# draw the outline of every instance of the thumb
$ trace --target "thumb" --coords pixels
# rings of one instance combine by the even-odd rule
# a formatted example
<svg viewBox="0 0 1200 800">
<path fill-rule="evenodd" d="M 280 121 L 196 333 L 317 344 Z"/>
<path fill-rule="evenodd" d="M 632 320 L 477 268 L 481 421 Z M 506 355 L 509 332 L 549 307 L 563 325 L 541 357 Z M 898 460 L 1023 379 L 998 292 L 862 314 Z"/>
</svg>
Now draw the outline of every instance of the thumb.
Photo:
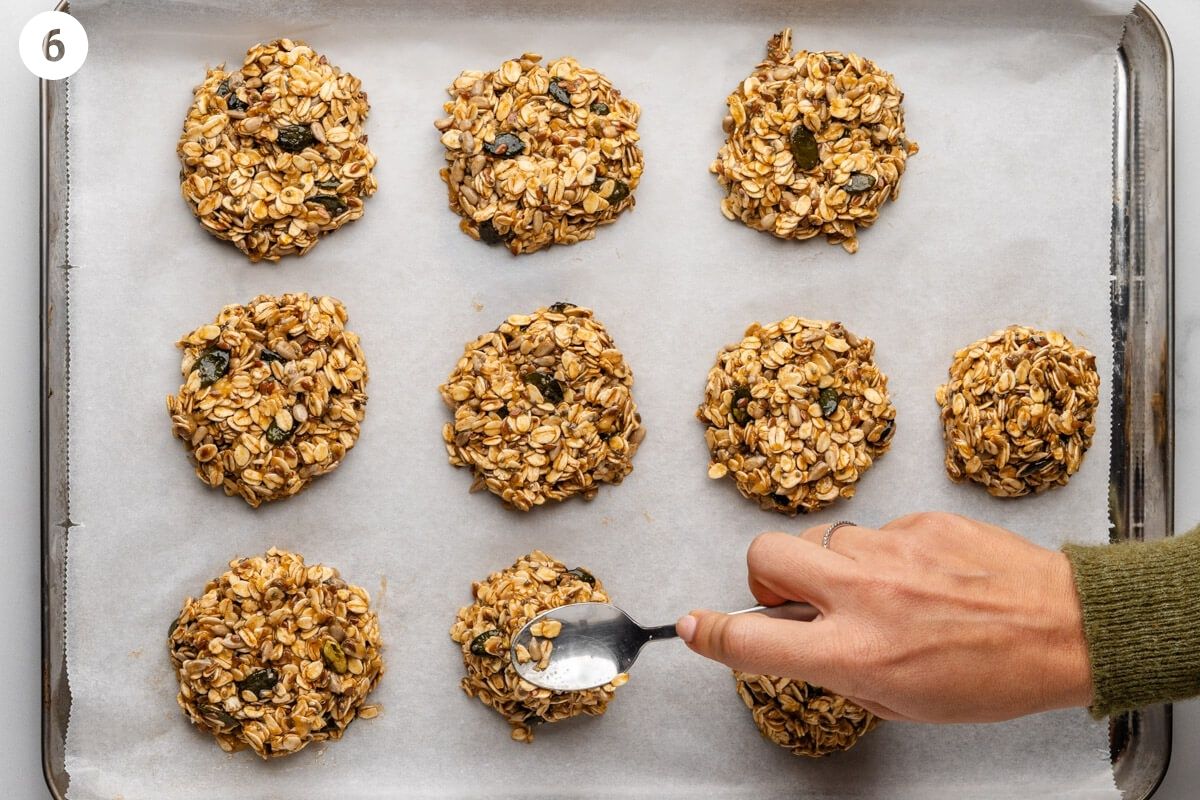
<svg viewBox="0 0 1200 800">
<path fill-rule="evenodd" d="M 825 665 L 819 663 L 821 647 L 814 646 L 829 623 L 825 620 L 806 622 L 772 618 L 760 613 L 732 615 L 706 610 L 696 610 L 676 622 L 676 631 L 693 651 L 741 671 L 814 681 L 827 672 Z"/>
</svg>

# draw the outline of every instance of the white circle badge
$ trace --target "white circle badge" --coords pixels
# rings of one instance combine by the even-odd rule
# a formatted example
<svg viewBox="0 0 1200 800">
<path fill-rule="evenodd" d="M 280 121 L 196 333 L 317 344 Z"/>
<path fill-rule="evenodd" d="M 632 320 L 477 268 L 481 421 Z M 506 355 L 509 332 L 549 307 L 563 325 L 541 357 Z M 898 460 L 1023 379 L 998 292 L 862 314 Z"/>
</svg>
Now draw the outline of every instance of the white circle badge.
<svg viewBox="0 0 1200 800">
<path fill-rule="evenodd" d="M 83 64 L 88 52 L 88 39 L 83 27 L 73 16 L 59 11 L 47 11 L 38 14 L 28 21 L 20 33 L 19 44 L 19 54 L 26 67 L 41 79 L 55 80 L 65 78 L 75 73 Z"/>
</svg>

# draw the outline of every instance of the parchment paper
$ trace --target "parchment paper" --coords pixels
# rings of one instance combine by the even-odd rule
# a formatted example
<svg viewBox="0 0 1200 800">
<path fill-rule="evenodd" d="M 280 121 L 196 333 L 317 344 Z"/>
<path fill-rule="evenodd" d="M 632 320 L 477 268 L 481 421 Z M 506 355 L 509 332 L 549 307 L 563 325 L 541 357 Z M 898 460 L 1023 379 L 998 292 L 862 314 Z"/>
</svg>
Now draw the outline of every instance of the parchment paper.
<svg viewBox="0 0 1200 800">
<path fill-rule="evenodd" d="M 67 754 L 71 799 L 518 796 L 1013 798 L 1114 796 L 1105 728 L 1078 709 L 989 726 L 883 725 L 850 753 L 818 761 L 796 758 L 759 738 L 726 670 L 672 643 L 649 648 L 606 715 L 541 728 L 532 747 L 511 742 L 503 720 L 459 691 L 460 658 L 446 631 L 474 581 L 535 547 L 596 572 L 617 602 L 648 623 L 669 622 L 690 608 L 748 606 L 743 555 L 761 529 L 798 530 L 844 517 L 873 525 L 918 509 L 950 509 L 1009 527 L 1045 545 L 1106 539 L 1112 349 L 1108 308 L 1114 50 L 1129 0 L 1057 2 L 602 3 L 385 4 L 73 1 L 92 43 L 88 63 L 71 81 L 71 469 L 73 521 L 68 560 L 68 663 L 72 702 Z M 296 550 L 370 589 L 380 609 L 388 671 L 373 699 L 385 707 L 380 719 L 356 722 L 341 742 L 267 764 L 246 753 L 228 757 L 180 715 L 163 637 L 176 611 L 231 559 L 275 545 Z M 208 64 L 239 62 L 250 44 L 282 35 L 303 38 L 363 80 L 373 105 L 368 127 L 381 185 L 362 219 L 325 240 L 305 258 L 255 266 L 203 231 L 179 196 L 175 143 L 192 91 Z M 466 239 L 446 204 L 437 131 L 445 87 L 462 68 L 488 69 L 525 50 L 579 57 L 641 103 L 646 170 L 634 210 L 589 242 L 520 258 Z M 171 430 L 162 400 L 180 384 L 175 340 L 231 302 L 299 290 L 341 297 L 368 356 L 370 402 L 361 440 L 338 471 L 291 500 L 255 509 L 201 486 Z M 468 496 L 469 474 L 447 466 L 439 431 L 448 414 L 436 392 L 468 340 L 512 314 L 562 299 L 594 307 L 631 363 L 648 436 L 624 485 L 521 516 L 486 494 Z M 720 216 L 720 190 L 707 168 L 722 141 L 723 98 L 761 59 L 768 36 L 792 24 L 797 47 L 859 51 L 893 72 L 905 93 L 909 135 L 919 142 L 900 196 L 850 256 L 822 241 L 780 242 Z M 692 418 L 715 353 L 752 323 L 792 315 L 837 319 L 875 341 L 899 414 L 893 449 L 863 478 L 857 498 L 792 522 L 741 499 L 729 481 L 710 482 L 701 425 Z M 1095 444 L 1068 488 L 1008 503 L 945 479 L 934 393 L 956 348 L 1015 321 L 1061 330 L 1096 353 L 1104 383 Z"/>
</svg>

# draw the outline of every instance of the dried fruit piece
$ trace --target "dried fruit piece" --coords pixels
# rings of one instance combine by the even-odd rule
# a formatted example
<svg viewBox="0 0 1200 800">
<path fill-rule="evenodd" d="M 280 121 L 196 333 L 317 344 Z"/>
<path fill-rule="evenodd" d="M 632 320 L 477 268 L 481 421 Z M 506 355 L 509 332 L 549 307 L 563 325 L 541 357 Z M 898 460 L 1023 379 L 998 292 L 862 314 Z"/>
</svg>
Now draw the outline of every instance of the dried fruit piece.
<svg viewBox="0 0 1200 800">
<path fill-rule="evenodd" d="M 483 148 L 489 154 L 504 158 L 510 158 L 520 154 L 524 149 L 524 143 L 517 135 L 510 133 L 500 133 L 490 142 L 484 142 Z"/>
<path fill-rule="evenodd" d="M 231 361 L 229 352 L 218 347 L 212 347 L 207 350 L 196 360 L 194 368 L 199 374 L 201 388 L 209 387 L 227 374 Z"/>
<path fill-rule="evenodd" d="M 571 100 L 570 93 L 562 87 L 558 79 L 554 78 L 549 81 L 548 94 L 556 101 L 571 108 Z"/>
<path fill-rule="evenodd" d="M 315 143 L 316 140 L 310 125 L 287 125 L 279 129 L 276 142 L 281 149 L 289 153 L 298 153 L 311 146 Z"/>
<path fill-rule="evenodd" d="M 495 227 L 491 219 L 480 222 L 478 229 L 480 240 L 490 245 L 503 242 L 503 237 Z"/>
</svg>

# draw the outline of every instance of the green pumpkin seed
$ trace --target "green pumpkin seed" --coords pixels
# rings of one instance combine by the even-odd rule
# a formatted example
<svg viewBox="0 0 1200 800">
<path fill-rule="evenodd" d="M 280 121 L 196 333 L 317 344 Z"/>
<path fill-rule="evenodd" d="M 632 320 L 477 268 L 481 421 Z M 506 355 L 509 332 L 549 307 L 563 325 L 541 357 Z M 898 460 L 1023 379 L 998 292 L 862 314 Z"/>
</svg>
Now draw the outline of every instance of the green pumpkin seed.
<svg viewBox="0 0 1200 800">
<path fill-rule="evenodd" d="M 511 133 L 499 133 L 492 142 L 484 142 L 483 148 L 488 154 L 505 158 L 511 158 L 521 153 L 524 149 L 524 145 L 519 137 Z"/>
<path fill-rule="evenodd" d="M 279 444 L 287 440 L 294 432 L 296 426 L 294 423 L 292 429 L 286 431 L 281 428 L 272 420 L 265 433 L 267 440 L 272 444 Z"/>
<path fill-rule="evenodd" d="M 571 101 L 570 94 L 566 89 L 562 87 L 558 79 L 556 78 L 549 82 L 548 94 L 556 101 L 569 107 L 572 105 Z"/>
<path fill-rule="evenodd" d="M 331 670 L 338 674 L 343 674 L 347 672 L 348 668 L 348 663 L 346 655 L 340 644 L 330 639 L 322 644 L 321 650 L 322 658 Z"/>
<path fill-rule="evenodd" d="M 241 727 L 241 722 L 220 707 L 206 704 L 207 705 L 198 705 L 197 709 L 203 717 L 210 721 L 216 721 L 221 728 L 230 728 L 233 732 Z"/>
<path fill-rule="evenodd" d="M 792 502 L 790 498 L 785 495 L 779 494 L 772 494 L 771 497 L 772 502 L 778 506 L 784 508 L 792 508 Z"/>
<path fill-rule="evenodd" d="M 474 637 L 469 646 L 469 650 L 471 654 L 479 657 L 487 657 L 491 655 L 485 648 L 486 641 L 492 637 L 503 636 L 499 630 L 493 629 L 484 632 Z"/>
<path fill-rule="evenodd" d="M 260 359 L 265 362 L 284 362 L 285 360 L 282 356 L 265 347 L 260 351 Z"/>
<path fill-rule="evenodd" d="M 179 624 L 179 617 L 174 618 L 169 627 L 167 636 L 169 640 L 173 635 Z"/>
<path fill-rule="evenodd" d="M 276 142 L 281 149 L 289 153 L 299 153 L 316 142 L 310 126 L 304 125 L 289 125 L 279 128 Z"/>
<path fill-rule="evenodd" d="M 230 362 L 230 355 L 228 351 L 215 347 L 207 349 L 196 361 L 192 370 L 199 370 L 201 388 L 210 386 L 228 373 Z"/>
<path fill-rule="evenodd" d="M 575 305 L 566 301 L 557 301 L 549 307 L 549 311 L 556 313 L 562 313 L 571 308 L 575 308 Z"/>
<path fill-rule="evenodd" d="M 556 404 L 564 400 L 564 392 L 562 384 L 550 374 L 542 372 L 532 372 L 523 376 L 523 381 L 537 389 L 545 400 Z"/>
<path fill-rule="evenodd" d="M 239 111 L 244 111 L 249 108 L 249 104 L 244 101 L 234 93 L 230 92 L 226 100 L 228 110 Z"/>
<path fill-rule="evenodd" d="M 331 734 L 340 731 L 341 729 L 337 722 L 329 712 L 328 712 L 322 716 L 325 724 L 321 731 L 323 733 L 329 733 Z"/>
<path fill-rule="evenodd" d="M 307 203 L 315 203 L 325 208 L 332 217 L 336 217 L 347 210 L 348 206 L 343 199 L 335 195 L 318 195 L 304 201 Z"/>
<path fill-rule="evenodd" d="M 1047 457 L 1035 462 L 1028 463 L 1019 468 L 1017 472 L 1017 477 L 1024 477 L 1039 472 L 1055 463 L 1054 457 Z"/>
<path fill-rule="evenodd" d="M 609 204 L 615 206 L 625 199 L 630 194 L 630 188 L 626 183 L 618 179 L 612 178 L 614 185 L 612 190 L 607 198 Z"/>
<path fill-rule="evenodd" d="M 598 101 L 591 103 L 589 110 L 598 116 L 607 116 L 610 112 L 609 106 L 603 102 Z"/>
<path fill-rule="evenodd" d="M 335 190 L 339 188 L 341 181 L 337 179 L 332 178 L 315 182 L 315 186 L 322 189 L 331 190 Z"/>
<path fill-rule="evenodd" d="M 876 439 L 877 444 L 882 445 L 890 441 L 895 429 L 895 420 L 893 419 L 886 420 L 883 430 Z"/>
<path fill-rule="evenodd" d="M 818 144 L 814 136 L 802 123 L 797 123 L 793 128 L 789 136 L 790 147 L 796 167 L 803 171 L 811 170 L 820 164 Z"/>
<path fill-rule="evenodd" d="M 216 92 L 217 96 L 224 97 L 229 94 L 230 90 L 230 83 L 228 78 L 220 83 Z"/>
<path fill-rule="evenodd" d="M 856 173 L 852 173 L 849 179 L 843 187 L 846 192 L 853 194 L 865 192 L 873 188 L 878 180 L 874 176 L 864 173 Z"/>
<path fill-rule="evenodd" d="M 828 418 L 834 414 L 837 410 L 840 399 L 838 393 L 833 389 L 828 387 L 820 390 L 819 395 L 819 404 L 823 417 Z"/>
<path fill-rule="evenodd" d="M 272 668 L 266 668 L 255 671 L 242 680 L 234 682 L 239 692 L 249 691 L 257 696 L 265 691 L 272 690 L 278 682 L 280 677 L 278 671 Z"/>
<path fill-rule="evenodd" d="M 577 567 L 563 573 L 564 577 L 569 576 L 575 579 L 586 583 L 591 586 L 595 585 L 596 580 L 593 575 L 581 567 Z"/>
<path fill-rule="evenodd" d="M 739 385 L 734 388 L 731 402 L 730 413 L 735 423 L 742 425 L 746 425 L 750 420 L 750 416 L 748 410 L 748 405 L 752 398 L 751 391 L 748 385 Z"/>
</svg>

